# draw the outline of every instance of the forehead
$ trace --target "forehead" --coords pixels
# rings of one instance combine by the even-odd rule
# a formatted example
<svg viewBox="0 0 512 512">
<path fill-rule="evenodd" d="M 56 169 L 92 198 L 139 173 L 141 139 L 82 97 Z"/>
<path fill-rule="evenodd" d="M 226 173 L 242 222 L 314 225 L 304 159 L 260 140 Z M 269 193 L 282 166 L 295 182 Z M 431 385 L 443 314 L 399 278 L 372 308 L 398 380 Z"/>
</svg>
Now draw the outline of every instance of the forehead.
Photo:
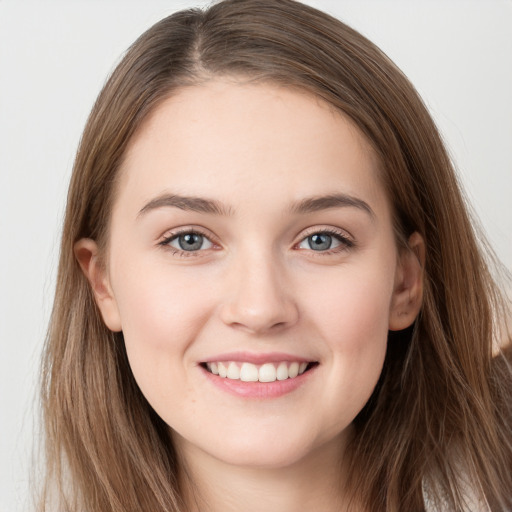
<svg viewBox="0 0 512 512">
<path fill-rule="evenodd" d="M 305 194 L 327 194 L 340 187 L 348 194 L 363 194 L 371 201 L 381 201 L 383 192 L 379 178 L 379 165 L 377 157 L 366 139 L 348 118 L 325 102 L 309 93 L 270 84 L 250 84 L 218 79 L 182 89 L 161 103 L 142 125 L 130 143 L 121 170 L 118 195 L 129 193 L 132 201 L 140 203 L 160 193 L 168 191 L 186 195 L 213 196 L 232 205 L 258 197 L 259 192 L 270 200 L 273 196 L 269 188 L 279 190 L 282 199 L 297 200 Z"/>
</svg>

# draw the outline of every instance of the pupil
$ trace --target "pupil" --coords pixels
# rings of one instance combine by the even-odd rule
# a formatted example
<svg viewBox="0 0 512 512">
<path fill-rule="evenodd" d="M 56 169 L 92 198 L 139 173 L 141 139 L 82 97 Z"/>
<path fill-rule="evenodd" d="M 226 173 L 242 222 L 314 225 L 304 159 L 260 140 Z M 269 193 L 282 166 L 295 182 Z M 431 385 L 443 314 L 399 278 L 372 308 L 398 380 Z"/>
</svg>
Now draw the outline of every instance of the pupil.
<svg viewBox="0 0 512 512">
<path fill-rule="evenodd" d="M 326 250 L 330 248 L 332 243 L 332 236 L 325 234 L 316 234 L 309 237 L 309 244 L 311 249 L 319 251 L 322 250 Z"/>
<path fill-rule="evenodd" d="M 191 251 L 200 249 L 203 242 L 203 236 L 195 233 L 189 233 L 180 236 L 178 240 L 181 249 L 187 251 Z"/>
</svg>

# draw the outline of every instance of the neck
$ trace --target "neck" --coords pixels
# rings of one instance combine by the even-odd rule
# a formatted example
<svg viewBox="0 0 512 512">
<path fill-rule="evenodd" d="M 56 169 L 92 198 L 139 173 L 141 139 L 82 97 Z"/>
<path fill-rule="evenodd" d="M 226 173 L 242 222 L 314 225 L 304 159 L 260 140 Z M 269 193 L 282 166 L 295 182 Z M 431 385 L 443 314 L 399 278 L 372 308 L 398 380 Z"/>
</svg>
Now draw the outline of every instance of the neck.
<svg viewBox="0 0 512 512">
<path fill-rule="evenodd" d="M 299 510 L 321 510 L 325 512 L 349 511 L 346 497 L 343 492 L 344 476 L 343 451 L 340 447 L 339 439 L 320 447 L 305 458 L 283 467 L 258 467 L 233 465 L 213 457 L 196 447 L 188 445 L 182 438 L 178 444 L 182 468 L 180 478 L 187 512 L 256 512 L 263 510 L 271 512 L 295 512 Z M 351 512 L 360 511 L 360 509 L 350 508 Z"/>
</svg>

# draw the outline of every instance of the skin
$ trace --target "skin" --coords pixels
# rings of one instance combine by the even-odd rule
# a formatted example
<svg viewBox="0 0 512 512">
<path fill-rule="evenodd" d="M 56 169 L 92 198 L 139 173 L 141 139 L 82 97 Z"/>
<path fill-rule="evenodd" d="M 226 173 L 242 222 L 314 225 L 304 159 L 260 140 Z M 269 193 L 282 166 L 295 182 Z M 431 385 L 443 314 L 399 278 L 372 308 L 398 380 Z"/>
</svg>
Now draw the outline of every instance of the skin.
<svg viewBox="0 0 512 512">
<path fill-rule="evenodd" d="M 110 329 L 123 332 L 130 364 L 139 387 L 159 415 L 168 423 L 184 468 L 183 483 L 190 510 L 252 510 L 287 511 L 310 508 L 325 511 L 343 509 L 343 451 L 351 435 L 351 423 L 371 395 L 383 367 L 388 329 L 403 329 L 413 322 L 421 305 L 423 240 L 415 233 L 409 241 L 411 250 L 398 252 L 393 232 L 390 203 L 379 180 L 379 163 L 366 140 L 349 120 L 309 94 L 266 84 L 249 84 L 217 78 L 199 86 L 185 88 L 161 104 L 132 139 L 123 164 L 112 214 L 107 255 L 100 255 L 94 240 L 84 239 L 76 243 L 76 255 L 93 288 L 105 322 Z M 254 354 L 283 352 L 318 363 L 296 390 L 274 398 L 246 398 L 227 393 L 215 386 L 200 364 L 232 351 Z M 313 211 L 296 211 L 300 201 L 336 193 L 363 201 L 371 211 L 352 205 L 331 206 Z M 198 212 L 154 202 L 166 194 L 214 200 L 223 212 Z M 205 236 L 200 251 L 180 251 L 176 231 L 194 229 Z M 308 237 L 326 230 L 335 231 L 331 250 L 314 251 Z"/>
</svg>

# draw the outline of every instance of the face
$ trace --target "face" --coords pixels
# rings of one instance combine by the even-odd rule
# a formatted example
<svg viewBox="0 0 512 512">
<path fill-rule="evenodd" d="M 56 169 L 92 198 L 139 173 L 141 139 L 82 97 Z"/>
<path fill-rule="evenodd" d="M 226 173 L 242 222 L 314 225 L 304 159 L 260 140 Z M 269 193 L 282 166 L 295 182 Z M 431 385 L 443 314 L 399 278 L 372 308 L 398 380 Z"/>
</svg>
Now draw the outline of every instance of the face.
<svg viewBox="0 0 512 512">
<path fill-rule="evenodd" d="M 278 467 L 296 462 L 327 446 L 342 446 L 350 432 L 350 424 L 367 401 L 381 373 L 389 329 L 412 321 L 401 301 L 409 282 L 395 244 L 389 203 L 379 180 L 379 165 L 365 139 L 347 119 L 310 95 L 269 85 L 250 85 L 219 80 L 184 89 L 165 101 L 146 122 L 131 143 L 123 165 L 112 215 L 106 271 L 98 280 L 91 278 L 94 261 L 87 267 L 104 320 L 112 330 L 122 330 L 131 367 L 140 389 L 157 413 L 171 427 L 176 445 L 185 453 L 201 453 L 232 464 Z"/>
</svg>

